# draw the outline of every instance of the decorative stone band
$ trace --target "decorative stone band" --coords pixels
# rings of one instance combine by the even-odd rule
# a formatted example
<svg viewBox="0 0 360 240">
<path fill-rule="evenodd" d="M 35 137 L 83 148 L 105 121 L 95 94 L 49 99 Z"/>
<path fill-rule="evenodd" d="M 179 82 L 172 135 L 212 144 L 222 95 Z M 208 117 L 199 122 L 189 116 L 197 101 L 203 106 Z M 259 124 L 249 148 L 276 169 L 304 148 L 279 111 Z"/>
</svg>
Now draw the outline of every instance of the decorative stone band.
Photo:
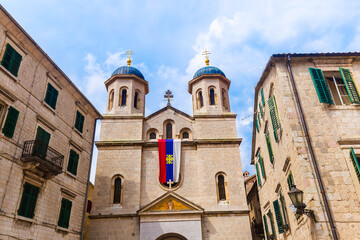
<svg viewBox="0 0 360 240">
<path fill-rule="evenodd" d="M 99 148 L 109 147 L 116 146 L 138 146 L 151 147 L 155 147 L 159 144 L 156 142 L 146 142 L 142 140 L 117 140 L 115 141 L 95 141 L 95 145 Z M 182 141 L 182 145 L 185 146 L 189 146 L 205 144 L 238 144 L 240 145 L 242 141 L 242 138 L 229 138 L 225 139 L 195 139 L 192 141 Z"/>
</svg>

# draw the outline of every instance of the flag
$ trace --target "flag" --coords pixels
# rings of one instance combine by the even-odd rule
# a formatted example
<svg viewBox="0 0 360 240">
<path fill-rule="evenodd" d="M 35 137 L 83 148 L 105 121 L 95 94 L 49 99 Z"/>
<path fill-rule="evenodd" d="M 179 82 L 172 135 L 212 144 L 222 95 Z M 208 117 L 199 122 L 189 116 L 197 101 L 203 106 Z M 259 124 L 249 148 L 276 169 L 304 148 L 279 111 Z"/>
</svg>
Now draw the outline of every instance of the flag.
<svg viewBox="0 0 360 240">
<path fill-rule="evenodd" d="M 159 165 L 159 179 L 160 183 L 166 183 L 170 181 L 175 182 L 179 181 L 180 166 L 181 150 L 181 139 L 158 139 Z"/>
</svg>

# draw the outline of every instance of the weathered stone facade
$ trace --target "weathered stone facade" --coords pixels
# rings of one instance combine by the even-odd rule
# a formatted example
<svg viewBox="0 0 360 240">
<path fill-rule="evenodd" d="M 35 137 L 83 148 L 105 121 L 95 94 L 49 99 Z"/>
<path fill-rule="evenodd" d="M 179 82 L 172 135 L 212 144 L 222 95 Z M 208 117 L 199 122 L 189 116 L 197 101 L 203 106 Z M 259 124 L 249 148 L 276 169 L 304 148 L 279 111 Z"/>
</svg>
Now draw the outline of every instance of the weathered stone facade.
<svg viewBox="0 0 360 240">
<path fill-rule="evenodd" d="M 140 74 L 115 74 L 105 82 L 109 94 L 108 101 L 108 109 L 101 122 L 100 140 L 96 142 L 98 149 L 98 158 L 93 200 L 93 207 L 90 217 L 90 226 L 89 239 L 165 239 L 172 236 L 178 239 L 250 239 L 249 212 L 246 201 L 239 150 L 241 139 L 237 138 L 235 121 L 236 115 L 230 111 L 228 92 L 230 81 L 222 74 L 202 74 L 189 82 L 189 92 L 193 97 L 194 116 L 190 116 L 169 105 L 146 117 L 144 116 L 145 96 L 148 91 L 148 84 Z M 182 139 L 181 152 L 180 181 L 171 189 L 159 183 L 159 159 L 157 139 L 163 139 L 167 137 L 175 139 Z M 121 200 L 115 201 L 114 181 L 117 177 L 121 179 Z M 224 196 L 219 200 L 218 175 L 224 178 Z M 122 67 L 114 72 L 135 71 L 130 67 Z M 176 204 L 174 208 L 164 208 L 171 201 Z M 140 99 L 135 109 L 136 90 Z M 167 129 L 167 124 L 171 124 L 171 134 Z M 200 88 L 203 94 L 200 102 L 199 95 Z M 127 89 L 126 95 L 121 89 Z"/>
<path fill-rule="evenodd" d="M 352 105 L 348 93 L 343 84 L 345 77 L 341 76 L 339 67 L 350 71 L 355 87 L 360 88 L 360 62 L 358 53 L 332 54 L 307 54 L 273 55 L 270 59 L 255 89 L 254 120 L 252 155 L 252 162 L 257 169 L 258 180 L 260 180 L 259 193 L 262 213 L 267 222 L 268 239 L 273 235 L 274 239 L 331 239 L 332 235 L 328 217 L 316 174 L 315 168 L 318 168 L 329 206 L 329 211 L 334 223 L 338 239 L 360 239 L 360 226 L 359 222 L 360 212 L 359 204 L 360 190 L 359 179 L 350 155 L 350 151 L 352 147 L 356 155 L 360 153 L 360 126 L 358 122 L 360 114 L 360 106 L 356 100 Z M 303 215 L 296 217 L 289 205 L 291 201 L 287 193 L 293 184 L 304 192 L 304 202 L 309 210 L 314 210 L 316 222 L 307 216 Z M 307 143 L 300 112 L 292 82 L 292 75 L 296 87 L 299 101 L 307 128 L 311 146 Z M 269 100 L 271 96 L 275 96 L 277 112 L 270 117 Z M 275 200 L 280 204 L 280 219 L 276 219 Z M 280 233 L 279 222 L 282 218 L 284 233 Z M 319 75 L 312 80 L 311 71 L 318 71 Z M 321 103 L 326 95 L 331 103 Z M 272 150 L 273 162 L 270 158 L 269 144 Z M 271 229 L 271 217 L 274 225 L 274 233 Z M 310 153 L 310 147 L 314 153 L 314 159 Z M 289 67 L 287 64 L 288 56 L 290 56 Z M 267 143 L 266 133 L 270 137 Z M 317 165 L 312 164 L 315 158 Z M 341 94 L 343 106 L 339 98 Z M 321 70 L 308 70 L 313 68 Z"/>
<path fill-rule="evenodd" d="M 0 57 L 2 61 L 0 67 L 0 183 L 0 239 L 80 239 L 89 171 L 95 120 L 101 116 L 86 98 L 35 42 L 6 11 L 0 4 Z M 66 229 L 58 226 L 59 216 L 63 197 L 72 203 L 69 221 L 69 225 Z M 17 69 L 14 62 L 10 62 L 12 68 L 7 67 L 4 56 L 5 52 L 11 56 L 10 45 L 21 57 L 20 64 Z M 76 174 L 72 174 L 67 170 L 70 149 L 79 155 Z M 52 102 L 57 107 L 51 107 L 46 100 L 48 82 L 58 91 L 57 100 Z M 36 141 L 38 127 L 44 130 L 49 138 L 49 144 L 45 146 Z M 77 111 L 81 112 L 84 117 L 82 133 L 74 128 Z M 24 193 L 25 184 L 35 189 L 30 197 Z M 11 111 L 19 114 L 16 119 L 9 116 Z M 24 204 L 23 213 L 18 209 Z"/>
</svg>

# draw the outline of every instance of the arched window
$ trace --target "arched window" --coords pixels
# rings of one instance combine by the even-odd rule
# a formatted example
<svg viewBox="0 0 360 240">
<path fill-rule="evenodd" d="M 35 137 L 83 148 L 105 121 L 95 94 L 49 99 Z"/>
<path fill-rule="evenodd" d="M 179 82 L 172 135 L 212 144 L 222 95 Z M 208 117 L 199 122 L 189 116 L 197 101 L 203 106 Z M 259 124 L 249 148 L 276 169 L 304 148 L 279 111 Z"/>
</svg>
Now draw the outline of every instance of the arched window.
<svg viewBox="0 0 360 240">
<path fill-rule="evenodd" d="M 108 111 L 109 109 L 110 111 L 113 107 L 114 95 L 114 90 L 111 90 L 109 94 Z"/>
<path fill-rule="evenodd" d="M 173 124 L 170 123 L 166 124 L 166 139 L 172 139 L 172 125 Z"/>
<path fill-rule="evenodd" d="M 134 99 L 134 107 L 135 109 L 139 109 L 139 99 L 140 101 L 139 97 L 139 93 L 137 92 L 135 92 Z"/>
<path fill-rule="evenodd" d="M 122 186 L 122 182 L 120 177 L 118 177 L 115 179 L 114 186 L 114 194 L 113 203 L 115 204 L 119 204 L 121 201 L 121 194 Z"/>
<path fill-rule="evenodd" d="M 183 137 L 182 135 L 183 139 L 189 139 L 189 133 L 187 132 L 183 132 Z"/>
<path fill-rule="evenodd" d="M 150 135 L 150 139 L 156 139 L 156 133 L 155 132 L 151 132 Z"/>
<path fill-rule="evenodd" d="M 226 200 L 225 187 L 225 182 L 224 177 L 223 175 L 219 175 L 218 178 L 218 188 L 219 200 L 222 201 Z"/>
<path fill-rule="evenodd" d="M 211 105 L 215 105 L 216 103 L 215 96 L 216 98 L 215 93 L 215 92 L 214 88 L 211 88 L 209 92 L 210 104 Z"/>
<path fill-rule="evenodd" d="M 120 100 L 121 98 L 120 106 L 126 106 L 127 96 L 127 91 L 126 89 L 122 89 L 121 93 L 121 97 Z"/>
<path fill-rule="evenodd" d="M 222 89 L 222 99 L 224 108 L 227 110 L 228 108 L 226 96 L 226 92 L 225 89 Z"/>
<path fill-rule="evenodd" d="M 197 102 L 197 109 L 202 108 L 204 105 L 202 91 L 198 91 Z"/>
</svg>

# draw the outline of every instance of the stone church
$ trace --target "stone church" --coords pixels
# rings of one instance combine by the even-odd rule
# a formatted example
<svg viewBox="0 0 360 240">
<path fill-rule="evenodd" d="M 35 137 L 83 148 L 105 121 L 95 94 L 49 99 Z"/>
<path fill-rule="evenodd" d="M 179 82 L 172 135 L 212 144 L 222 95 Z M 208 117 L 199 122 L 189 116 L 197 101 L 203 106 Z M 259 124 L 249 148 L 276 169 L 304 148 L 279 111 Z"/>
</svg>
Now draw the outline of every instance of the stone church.
<svg viewBox="0 0 360 240">
<path fill-rule="evenodd" d="M 108 92 L 107 109 L 101 121 L 100 139 L 96 143 L 98 155 L 92 210 L 90 217 L 89 239 L 139 239 L 143 240 L 178 239 L 251 239 L 249 212 L 246 201 L 239 148 L 242 139 L 237 137 L 236 124 L 236 115 L 230 109 L 229 92 L 230 81 L 220 69 L 208 65 L 210 60 L 206 59 L 206 66 L 198 70 L 188 84 L 188 91 L 192 98 L 193 117 L 171 106 L 170 100 L 166 106 L 148 116 L 144 116 L 146 95 L 149 91 L 149 84 L 139 70 L 130 66 L 131 61 L 129 57 L 128 66 L 119 67 L 105 83 Z M 162 184 L 159 181 L 159 164 L 158 139 L 181 139 L 180 177 L 177 183 Z M 166 97 L 172 97 L 169 90 Z"/>
</svg>

